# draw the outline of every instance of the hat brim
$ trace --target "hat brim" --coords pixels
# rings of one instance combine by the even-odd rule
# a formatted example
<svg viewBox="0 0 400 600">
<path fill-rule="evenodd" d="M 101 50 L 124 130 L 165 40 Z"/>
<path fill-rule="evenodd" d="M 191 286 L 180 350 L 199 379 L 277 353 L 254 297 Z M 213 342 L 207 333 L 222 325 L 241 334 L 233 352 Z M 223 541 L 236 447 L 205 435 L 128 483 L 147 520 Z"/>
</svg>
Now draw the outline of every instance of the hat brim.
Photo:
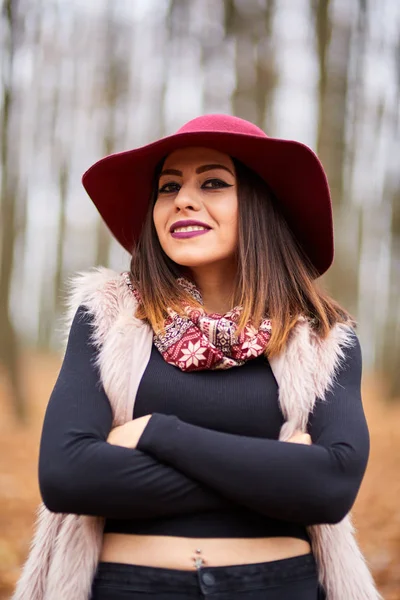
<svg viewBox="0 0 400 600">
<path fill-rule="evenodd" d="M 291 229 L 320 276 L 331 266 L 334 253 L 332 211 L 329 187 L 324 170 L 318 158 L 311 149 L 299 142 L 261 136 L 217 131 L 209 132 L 200 131 L 178 133 L 161 139 L 142 147 L 108 156 L 98 161 L 83 174 L 82 183 L 113 235 L 128 252 L 132 252 L 135 242 L 139 238 L 151 196 L 155 167 L 166 156 L 177 149 L 192 146 L 210 147 L 235 157 L 257 173 L 266 181 L 278 200 Z"/>
</svg>

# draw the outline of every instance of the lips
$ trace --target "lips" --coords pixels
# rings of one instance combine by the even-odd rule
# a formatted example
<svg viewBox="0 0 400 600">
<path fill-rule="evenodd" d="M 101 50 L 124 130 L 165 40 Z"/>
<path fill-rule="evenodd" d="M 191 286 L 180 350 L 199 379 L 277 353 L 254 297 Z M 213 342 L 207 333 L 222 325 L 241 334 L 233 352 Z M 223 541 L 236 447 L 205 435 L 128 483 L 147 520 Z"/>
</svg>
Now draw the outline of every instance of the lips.
<svg viewBox="0 0 400 600">
<path fill-rule="evenodd" d="M 181 220 L 172 224 L 170 228 L 170 232 L 173 233 L 176 229 L 181 227 L 198 226 L 206 228 L 208 230 L 212 228 L 207 224 L 196 220 Z"/>
</svg>

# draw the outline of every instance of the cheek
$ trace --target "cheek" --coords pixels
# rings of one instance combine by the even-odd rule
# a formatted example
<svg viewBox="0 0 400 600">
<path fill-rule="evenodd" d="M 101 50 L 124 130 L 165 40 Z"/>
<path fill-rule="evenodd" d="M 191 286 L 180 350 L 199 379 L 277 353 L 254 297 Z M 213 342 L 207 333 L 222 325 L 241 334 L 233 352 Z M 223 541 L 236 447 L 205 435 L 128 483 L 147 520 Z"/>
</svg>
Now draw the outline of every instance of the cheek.
<svg viewBox="0 0 400 600">
<path fill-rule="evenodd" d="M 238 203 L 236 198 L 236 201 L 230 215 L 231 219 L 230 218 L 230 223 L 231 241 L 232 247 L 236 249 L 238 244 L 238 239 L 239 235 L 238 231 L 239 217 Z"/>
<path fill-rule="evenodd" d="M 223 225 L 227 235 L 230 238 L 237 238 L 238 234 L 238 205 L 236 197 L 232 198 L 222 206 L 221 205 L 219 213 L 220 223 Z"/>
<path fill-rule="evenodd" d="M 231 247 L 231 248 L 236 249 L 238 245 L 239 234 L 238 233 L 238 219 L 236 214 L 232 219 L 230 224 L 229 233 L 229 243 Z"/>
<path fill-rule="evenodd" d="M 153 209 L 153 220 L 156 231 L 159 238 L 162 234 L 164 230 L 163 224 L 163 222 L 165 226 L 165 207 L 163 207 L 162 203 L 156 202 Z"/>
</svg>

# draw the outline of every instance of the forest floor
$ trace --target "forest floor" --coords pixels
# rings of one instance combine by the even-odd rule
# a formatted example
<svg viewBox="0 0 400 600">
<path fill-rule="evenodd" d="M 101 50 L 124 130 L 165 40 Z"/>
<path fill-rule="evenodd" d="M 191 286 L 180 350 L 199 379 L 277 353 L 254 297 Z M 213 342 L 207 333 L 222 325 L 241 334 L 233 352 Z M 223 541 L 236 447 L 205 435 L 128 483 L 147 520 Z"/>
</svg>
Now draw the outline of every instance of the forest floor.
<svg viewBox="0 0 400 600">
<path fill-rule="evenodd" d="M 0 600 L 8 599 L 18 577 L 21 565 L 26 557 L 32 534 L 36 508 L 39 502 L 37 475 L 38 448 L 41 428 L 45 407 L 56 378 L 60 364 L 60 357 L 34 354 L 26 354 L 23 365 L 25 392 L 29 402 L 29 424 L 24 426 L 17 423 L 12 413 L 4 377 L 0 376 Z M 361 548 L 368 561 L 380 590 L 386 600 L 400 600 L 400 402 L 386 403 L 384 388 L 377 378 L 367 377 L 364 382 L 363 399 L 371 435 L 371 453 L 366 475 L 352 512 Z"/>
</svg>

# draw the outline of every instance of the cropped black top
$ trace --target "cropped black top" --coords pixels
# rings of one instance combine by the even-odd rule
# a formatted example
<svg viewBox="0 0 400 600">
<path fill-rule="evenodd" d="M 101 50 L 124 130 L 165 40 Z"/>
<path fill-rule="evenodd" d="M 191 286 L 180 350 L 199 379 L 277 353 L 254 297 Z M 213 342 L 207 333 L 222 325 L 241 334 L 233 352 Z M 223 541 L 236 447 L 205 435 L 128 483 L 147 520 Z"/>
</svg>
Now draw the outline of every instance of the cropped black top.
<svg viewBox="0 0 400 600">
<path fill-rule="evenodd" d="M 216 538 L 288 536 L 308 540 L 306 525 L 320 523 L 335 523 L 342 519 L 353 505 L 365 471 L 369 452 L 369 437 L 360 395 L 361 355 L 358 341 L 348 350 L 334 385 L 324 401 L 318 401 L 309 421 L 309 431 L 314 445 L 308 446 L 277 441 L 283 419 L 278 402 L 278 387 L 268 362 L 264 357 L 256 358 L 239 367 L 221 371 L 204 371 L 185 373 L 166 363 L 154 345 L 137 393 L 133 417 L 153 414 L 134 450 L 108 444 L 106 440 L 112 425 L 111 407 L 95 365 L 96 351 L 90 341 L 91 318 L 81 307 L 75 317 L 62 367 L 47 408 L 42 432 L 39 461 L 39 484 L 44 503 L 55 512 L 106 516 L 105 532 Z"/>
</svg>

